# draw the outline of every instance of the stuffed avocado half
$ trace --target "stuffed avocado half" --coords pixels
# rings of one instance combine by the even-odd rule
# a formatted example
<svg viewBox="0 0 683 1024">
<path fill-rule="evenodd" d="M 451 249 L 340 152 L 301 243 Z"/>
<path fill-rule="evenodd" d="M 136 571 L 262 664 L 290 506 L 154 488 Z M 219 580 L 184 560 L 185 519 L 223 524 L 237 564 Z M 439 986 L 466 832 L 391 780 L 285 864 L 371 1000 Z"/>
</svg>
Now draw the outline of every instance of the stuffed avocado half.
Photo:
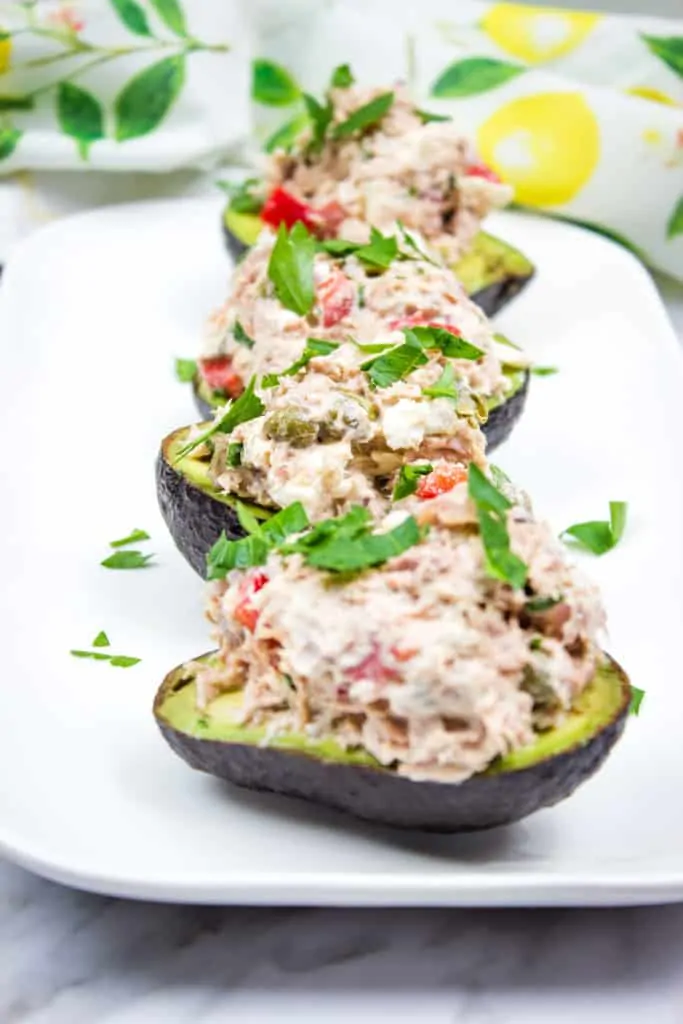
<svg viewBox="0 0 683 1024">
<path fill-rule="evenodd" d="M 400 224 L 419 235 L 430 251 L 452 268 L 470 294 L 488 314 L 494 313 L 525 285 L 535 270 L 529 260 L 512 246 L 479 230 L 488 212 L 506 205 L 512 199 L 512 189 L 481 161 L 471 139 L 449 118 L 433 115 L 417 108 L 405 87 L 358 88 L 347 66 L 340 77 L 336 68 L 322 101 L 305 96 L 308 122 L 284 147 L 280 136 L 272 141 L 260 178 L 252 178 L 239 185 L 225 184 L 230 196 L 222 222 L 229 250 L 237 258 L 256 241 L 261 228 L 302 223 L 321 239 L 349 239 L 355 242 L 369 242 L 371 227 L 387 233 Z"/>
<path fill-rule="evenodd" d="M 567 560 L 566 552 L 506 480 L 497 483 L 472 464 L 449 489 L 423 501 L 412 490 L 378 526 L 359 505 L 341 516 L 308 527 L 302 506 L 288 506 L 271 527 L 255 523 L 248 538 L 232 541 L 223 536 L 211 551 L 207 613 L 220 649 L 170 671 L 158 693 L 153 711 L 169 746 L 191 766 L 244 787 L 302 797 L 382 824 L 450 832 L 501 826 L 564 799 L 600 767 L 623 730 L 632 694 L 626 675 L 599 647 L 605 616 L 597 591 Z"/>
<path fill-rule="evenodd" d="M 502 239 L 483 231 L 479 231 L 468 249 L 456 263 L 452 264 L 452 270 L 471 298 L 487 315 L 492 316 L 497 313 L 525 288 L 535 273 L 535 266 L 521 251 Z M 237 261 L 241 260 L 254 243 L 265 226 L 259 215 L 239 213 L 228 202 L 222 215 L 222 229 L 227 248 L 233 258 Z"/>
</svg>

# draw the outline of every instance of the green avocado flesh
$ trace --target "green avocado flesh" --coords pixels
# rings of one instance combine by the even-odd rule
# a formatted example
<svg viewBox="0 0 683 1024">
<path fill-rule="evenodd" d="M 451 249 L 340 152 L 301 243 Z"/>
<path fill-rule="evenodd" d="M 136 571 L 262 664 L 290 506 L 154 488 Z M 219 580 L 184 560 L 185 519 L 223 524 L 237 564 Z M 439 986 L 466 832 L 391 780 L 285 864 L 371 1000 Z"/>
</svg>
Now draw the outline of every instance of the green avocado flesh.
<svg viewBox="0 0 683 1024">
<path fill-rule="evenodd" d="M 179 459 L 178 456 L 181 449 L 187 442 L 190 428 L 182 428 L 169 435 L 164 450 L 167 462 L 186 478 L 188 482 L 216 501 L 234 508 L 237 500 L 232 496 L 220 490 L 212 483 L 209 473 L 209 461 L 192 453 Z M 248 506 L 256 517 L 262 519 L 267 519 L 272 513 L 261 506 L 251 503 L 247 500 L 240 499 L 241 504 Z M 198 424 L 200 429 L 209 424 Z"/>
<path fill-rule="evenodd" d="M 522 252 L 500 239 L 480 230 L 471 248 L 458 262 L 453 269 L 470 296 L 490 315 L 500 310 L 533 276 L 535 267 Z M 239 248 L 249 248 L 254 244 L 263 227 L 263 223 L 258 215 L 237 213 L 226 206 L 223 223 L 227 239 L 233 242 L 231 249 L 236 255 Z"/>
<path fill-rule="evenodd" d="M 623 703 L 622 675 L 610 662 L 598 669 L 592 682 L 582 693 L 574 708 L 561 725 L 538 735 L 534 744 L 516 750 L 497 760 L 487 771 L 488 775 L 524 769 L 583 743 L 612 720 Z M 158 712 L 178 730 L 200 739 L 261 745 L 266 742 L 266 728 L 241 725 L 238 720 L 243 705 L 242 690 L 234 690 L 215 697 L 205 712 L 197 711 L 195 684 L 182 666 L 177 671 Z M 361 764 L 382 768 L 367 751 L 341 748 L 333 739 L 315 739 L 299 733 L 276 735 L 268 742 L 268 746 L 295 751 L 315 757 L 346 764 Z M 208 655 L 198 660 L 210 665 L 219 661 L 215 656 Z M 189 682 L 174 691 L 173 687 L 190 678 Z"/>
<path fill-rule="evenodd" d="M 364 819 L 391 826 L 443 832 L 469 831 L 511 823 L 565 798 L 597 771 L 622 733 L 632 695 L 628 679 L 616 663 L 607 658 L 562 724 L 538 736 L 533 744 L 496 760 L 487 770 L 462 782 L 412 781 L 383 766 L 363 749 L 345 750 L 332 738 L 316 739 L 296 732 L 268 737 L 264 728 L 241 724 L 242 691 L 237 689 L 215 697 L 204 711 L 197 710 L 195 680 L 198 662 L 211 666 L 218 657 L 213 652 L 169 672 L 157 694 L 153 709 L 160 731 L 173 750 L 192 767 L 245 788 L 279 793 L 342 810 Z"/>
</svg>

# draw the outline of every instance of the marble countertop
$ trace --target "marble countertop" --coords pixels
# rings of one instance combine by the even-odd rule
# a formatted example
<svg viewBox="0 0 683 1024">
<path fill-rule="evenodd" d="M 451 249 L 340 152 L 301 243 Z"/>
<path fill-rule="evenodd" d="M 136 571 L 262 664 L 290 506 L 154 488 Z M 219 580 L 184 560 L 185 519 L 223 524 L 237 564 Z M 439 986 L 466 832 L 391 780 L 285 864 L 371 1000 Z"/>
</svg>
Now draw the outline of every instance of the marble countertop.
<svg viewBox="0 0 683 1024">
<path fill-rule="evenodd" d="M 0 1024 L 263 1024 L 278 1021 L 345 1022 L 387 1024 L 409 1020 L 435 1024 L 603 1024 L 683 1024 L 683 906 L 611 910 L 349 910 L 179 907 L 122 901 L 68 890 L 0 861 Z M 683 342 L 683 286 L 660 280 L 661 291 Z"/>
</svg>

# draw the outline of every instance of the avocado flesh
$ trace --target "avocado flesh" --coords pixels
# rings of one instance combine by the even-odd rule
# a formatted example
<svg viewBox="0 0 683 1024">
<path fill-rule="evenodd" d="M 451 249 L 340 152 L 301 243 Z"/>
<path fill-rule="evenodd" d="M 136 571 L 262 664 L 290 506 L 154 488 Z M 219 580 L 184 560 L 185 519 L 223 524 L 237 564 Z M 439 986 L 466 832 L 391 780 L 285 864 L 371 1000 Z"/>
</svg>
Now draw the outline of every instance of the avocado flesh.
<svg viewBox="0 0 683 1024">
<path fill-rule="evenodd" d="M 496 313 L 524 288 L 534 274 L 534 265 L 522 252 L 500 239 L 480 230 L 475 238 L 471 248 L 452 268 L 473 300 L 490 316 Z M 234 258 L 238 261 L 256 241 L 264 225 L 258 214 L 240 214 L 226 207 L 223 216 L 223 229 L 227 247 Z"/>
<path fill-rule="evenodd" d="M 263 790 L 306 799 L 382 824 L 433 831 L 456 832 L 487 828 L 510 823 L 566 798 L 601 766 L 624 729 L 632 693 L 625 672 L 607 656 L 567 717 L 558 727 L 538 735 L 534 743 L 498 759 L 486 771 L 460 783 L 414 782 L 381 765 L 365 750 L 345 750 L 331 738 L 316 739 L 296 732 L 267 738 L 265 728 L 239 724 L 243 692 L 238 689 L 215 697 L 204 711 L 196 709 L 195 664 L 181 665 L 167 675 L 155 698 L 154 713 L 160 730 L 173 750 L 194 768 L 250 789 Z M 210 665 L 217 655 L 208 653 L 195 661 Z"/>
<path fill-rule="evenodd" d="M 229 539 L 237 539 L 245 535 L 237 515 L 235 498 L 217 489 L 210 480 L 208 462 L 191 453 L 180 460 L 177 455 L 188 439 L 190 427 L 183 427 L 167 436 L 162 443 L 156 462 L 157 497 L 161 513 L 177 548 L 199 576 L 206 577 L 206 555 L 223 531 Z M 274 512 L 245 500 L 241 503 L 246 505 L 258 519 L 266 519 Z"/>
</svg>

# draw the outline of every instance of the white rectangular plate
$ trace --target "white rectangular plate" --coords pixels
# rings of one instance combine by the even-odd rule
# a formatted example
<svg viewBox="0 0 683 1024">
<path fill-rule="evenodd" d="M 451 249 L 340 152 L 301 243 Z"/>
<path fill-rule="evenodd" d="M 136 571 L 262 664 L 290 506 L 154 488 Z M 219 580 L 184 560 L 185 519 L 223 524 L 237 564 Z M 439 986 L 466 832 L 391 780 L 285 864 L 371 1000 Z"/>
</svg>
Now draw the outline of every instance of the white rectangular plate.
<svg viewBox="0 0 683 1024">
<path fill-rule="evenodd" d="M 154 691 L 168 669 L 210 646 L 202 616 L 202 586 L 171 545 L 156 507 L 153 466 L 160 437 L 193 417 L 190 392 L 173 379 L 173 357 L 194 355 L 204 315 L 224 297 L 229 269 L 219 233 L 219 205 L 207 199 L 119 207 L 59 222 L 31 238 L 15 256 L 0 288 L 2 462 L 3 486 L 0 519 L 2 658 L 0 692 L 0 849 L 23 865 L 68 884 L 118 895 L 194 902 L 469 905 L 609 904 L 671 901 L 683 898 L 683 816 L 681 808 L 683 692 L 680 641 L 683 629 L 682 360 L 675 337 L 649 276 L 627 252 L 595 235 L 550 221 L 509 214 L 495 217 L 490 228 L 524 249 L 540 268 L 534 283 L 500 316 L 500 327 L 542 362 L 559 365 L 559 375 L 533 380 L 528 410 L 497 461 L 534 496 L 537 511 L 557 526 L 605 516 L 609 499 L 628 499 L 632 513 L 624 544 L 604 558 L 585 561 L 603 588 L 610 616 L 610 649 L 648 696 L 607 766 L 570 800 L 515 827 L 464 837 L 438 837 L 379 829 L 293 801 L 238 791 L 187 769 L 162 742 L 150 712 Z M 108 542 L 137 526 L 149 530 L 157 562 L 146 571 L 112 572 L 100 567 Z M 108 632 L 114 651 L 143 658 L 130 670 L 71 658 L 68 649 L 87 646 L 101 628 Z"/>
</svg>

